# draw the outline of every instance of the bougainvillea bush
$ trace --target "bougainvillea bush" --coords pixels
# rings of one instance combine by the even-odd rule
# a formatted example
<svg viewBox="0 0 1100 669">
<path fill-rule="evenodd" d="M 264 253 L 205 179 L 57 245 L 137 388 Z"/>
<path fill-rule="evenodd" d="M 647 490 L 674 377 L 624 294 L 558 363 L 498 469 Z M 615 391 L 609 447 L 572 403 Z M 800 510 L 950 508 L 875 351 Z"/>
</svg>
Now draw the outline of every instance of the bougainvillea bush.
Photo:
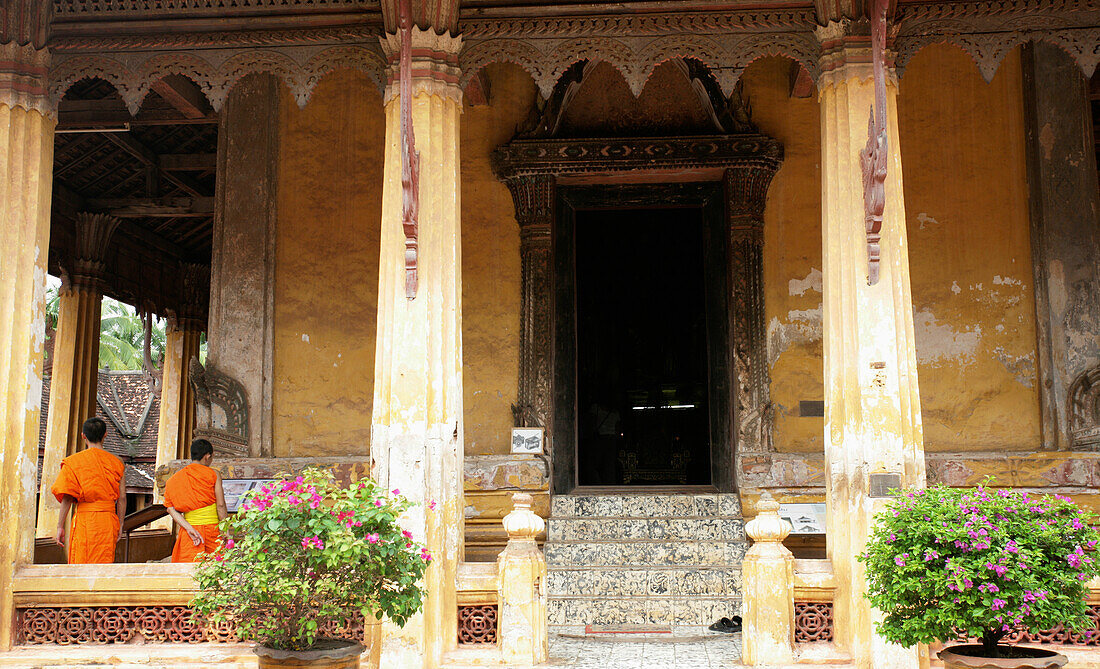
<svg viewBox="0 0 1100 669">
<path fill-rule="evenodd" d="M 234 626 L 239 636 L 276 649 L 306 650 L 315 644 L 327 624 L 361 616 L 379 618 L 384 615 L 400 626 L 421 608 L 424 593 L 419 583 L 432 556 L 397 524 L 399 516 L 411 505 L 396 490 L 389 494 L 371 481 L 361 481 L 346 487 L 338 485 L 329 471 L 308 468 L 299 476 L 271 482 L 249 494 L 236 515 L 224 522 L 231 537 L 219 554 L 197 566 L 196 579 L 200 592 L 191 604 L 199 619 Z"/>
<path fill-rule="evenodd" d="M 905 493 L 877 515 L 867 550 L 860 558 L 867 566 L 868 598 L 886 617 L 877 627 L 884 638 L 903 645 L 954 640 L 961 635 L 982 640 L 984 655 L 999 658 L 998 640 L 1014 629 L 1037 631 L 1063 625 L 1076 631 L 1091 625 L 1085 602 L 1086 581 L 1100 574 L 1096 549 L 1100 537 L 1094 526 L 1097 519 L 1062 496 L 1042 496 L 989 487 L 989 481 L 975 489 L 932 488 Z"/>
</svg>

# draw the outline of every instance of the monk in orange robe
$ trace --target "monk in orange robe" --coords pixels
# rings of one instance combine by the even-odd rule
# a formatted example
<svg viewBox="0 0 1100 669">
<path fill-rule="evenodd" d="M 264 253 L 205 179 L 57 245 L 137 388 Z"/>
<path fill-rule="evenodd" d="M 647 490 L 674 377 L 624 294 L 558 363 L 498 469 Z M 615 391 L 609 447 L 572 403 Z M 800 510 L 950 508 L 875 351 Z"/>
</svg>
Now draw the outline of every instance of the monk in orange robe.
<svg viewBox="0 0 1100 669">
<path fill-rule="evenodd" d="M 210 442 L 204 439 L 197 439 L 191 444 L 190 453 L 193 462 L 168 479 L 165 489 L 165 507 L 180 528 L 172 555 L 172 562 L 196 562 L 202 554 L 214 554 L 220 546 L 219 522 L 228 516 L 221 481 L 217 472 L 210 467 L 213 457 L 213 450 Z"/>
<path fill-rule="evenodd" d="M 119 459 L 101 448 L 106 432 L 106 423 L 96 416 L 85 421 L 82 426 L 82 438 L 87 448 L 62 460 L 60 473 L 51 490 L 61 505 L 55 541 L 64 547 L 66 540 L 66 525 L 72 506 L 76 507 L 68 539 L 69 543 L 68 562 L 72 564 L 89 563 L 114 563 L 116 545 L 122 534 L 120 519 L 124 517 L 126 508 L 124 465 Z"/>
</svg>

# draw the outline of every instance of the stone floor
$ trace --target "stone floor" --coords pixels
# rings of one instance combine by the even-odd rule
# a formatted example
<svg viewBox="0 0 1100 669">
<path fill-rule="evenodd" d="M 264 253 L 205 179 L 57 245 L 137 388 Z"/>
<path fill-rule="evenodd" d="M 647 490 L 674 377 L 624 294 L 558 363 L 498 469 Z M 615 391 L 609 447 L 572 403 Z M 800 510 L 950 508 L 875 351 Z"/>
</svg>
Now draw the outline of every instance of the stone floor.
<svg viewBox="0 0 1100 669">
<path fill-rule="evenodd" d="M 670 669 L 674 668 L 707 669 L 728 668 L 739 664 L 741 645 L 741 634 L 721 634 L 697 627 L 672 627 L 672 634 L 650 635 L 627 634 L 584 636 L 584 627 L 553 627 L 550 642 L 550 661 L 544 667 L 586 669 Z"/>
</svg>

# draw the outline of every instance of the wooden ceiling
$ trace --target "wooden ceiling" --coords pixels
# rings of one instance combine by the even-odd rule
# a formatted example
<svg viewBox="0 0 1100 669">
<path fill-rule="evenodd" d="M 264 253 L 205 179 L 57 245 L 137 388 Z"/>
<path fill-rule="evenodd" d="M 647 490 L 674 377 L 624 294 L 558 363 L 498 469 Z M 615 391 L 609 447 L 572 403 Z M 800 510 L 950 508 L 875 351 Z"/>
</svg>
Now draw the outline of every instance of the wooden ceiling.
<svg viewBox="0 0 1100 669">
<path fill-rule="evenodd" d="M 70 87 L 59 105 L 57 133 L 55 137 L 53 200 L 51 222 L 51 271 L 58 273 L 71 266 L 75 216 L 79 212 L 108 213 L 123 220 L 112 239 L 107 282 L 111 296 L 132 303 L 148 300 L 160 307 L 171 308 L 175 289 L 170 285 L 181 263 L 209 264 L 212 240 L 218 127 L 217 118 L 196 85 L 182 76 L 172 75 L 154 85 L 136 116 L 131 115 L 114 87 L 102 79 L 85 79 Z"/>
</svg>

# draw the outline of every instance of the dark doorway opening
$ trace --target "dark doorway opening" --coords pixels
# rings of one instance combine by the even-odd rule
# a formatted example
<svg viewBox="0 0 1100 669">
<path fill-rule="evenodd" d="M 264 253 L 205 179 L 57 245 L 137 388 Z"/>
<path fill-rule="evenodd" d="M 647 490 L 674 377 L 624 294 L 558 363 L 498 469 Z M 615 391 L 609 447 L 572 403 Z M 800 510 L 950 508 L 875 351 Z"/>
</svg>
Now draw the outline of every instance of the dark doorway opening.
<svg viewBox="0 0 1100 669">
<path fill-rule="evenodd" d="M 577 429 L 578 483 L 583 486 L 664 485 L 711 485 L 711 452 L 705 228 L 702 207 L 576 211 L 575 231 L 577 372 Z"/>
</svg>

